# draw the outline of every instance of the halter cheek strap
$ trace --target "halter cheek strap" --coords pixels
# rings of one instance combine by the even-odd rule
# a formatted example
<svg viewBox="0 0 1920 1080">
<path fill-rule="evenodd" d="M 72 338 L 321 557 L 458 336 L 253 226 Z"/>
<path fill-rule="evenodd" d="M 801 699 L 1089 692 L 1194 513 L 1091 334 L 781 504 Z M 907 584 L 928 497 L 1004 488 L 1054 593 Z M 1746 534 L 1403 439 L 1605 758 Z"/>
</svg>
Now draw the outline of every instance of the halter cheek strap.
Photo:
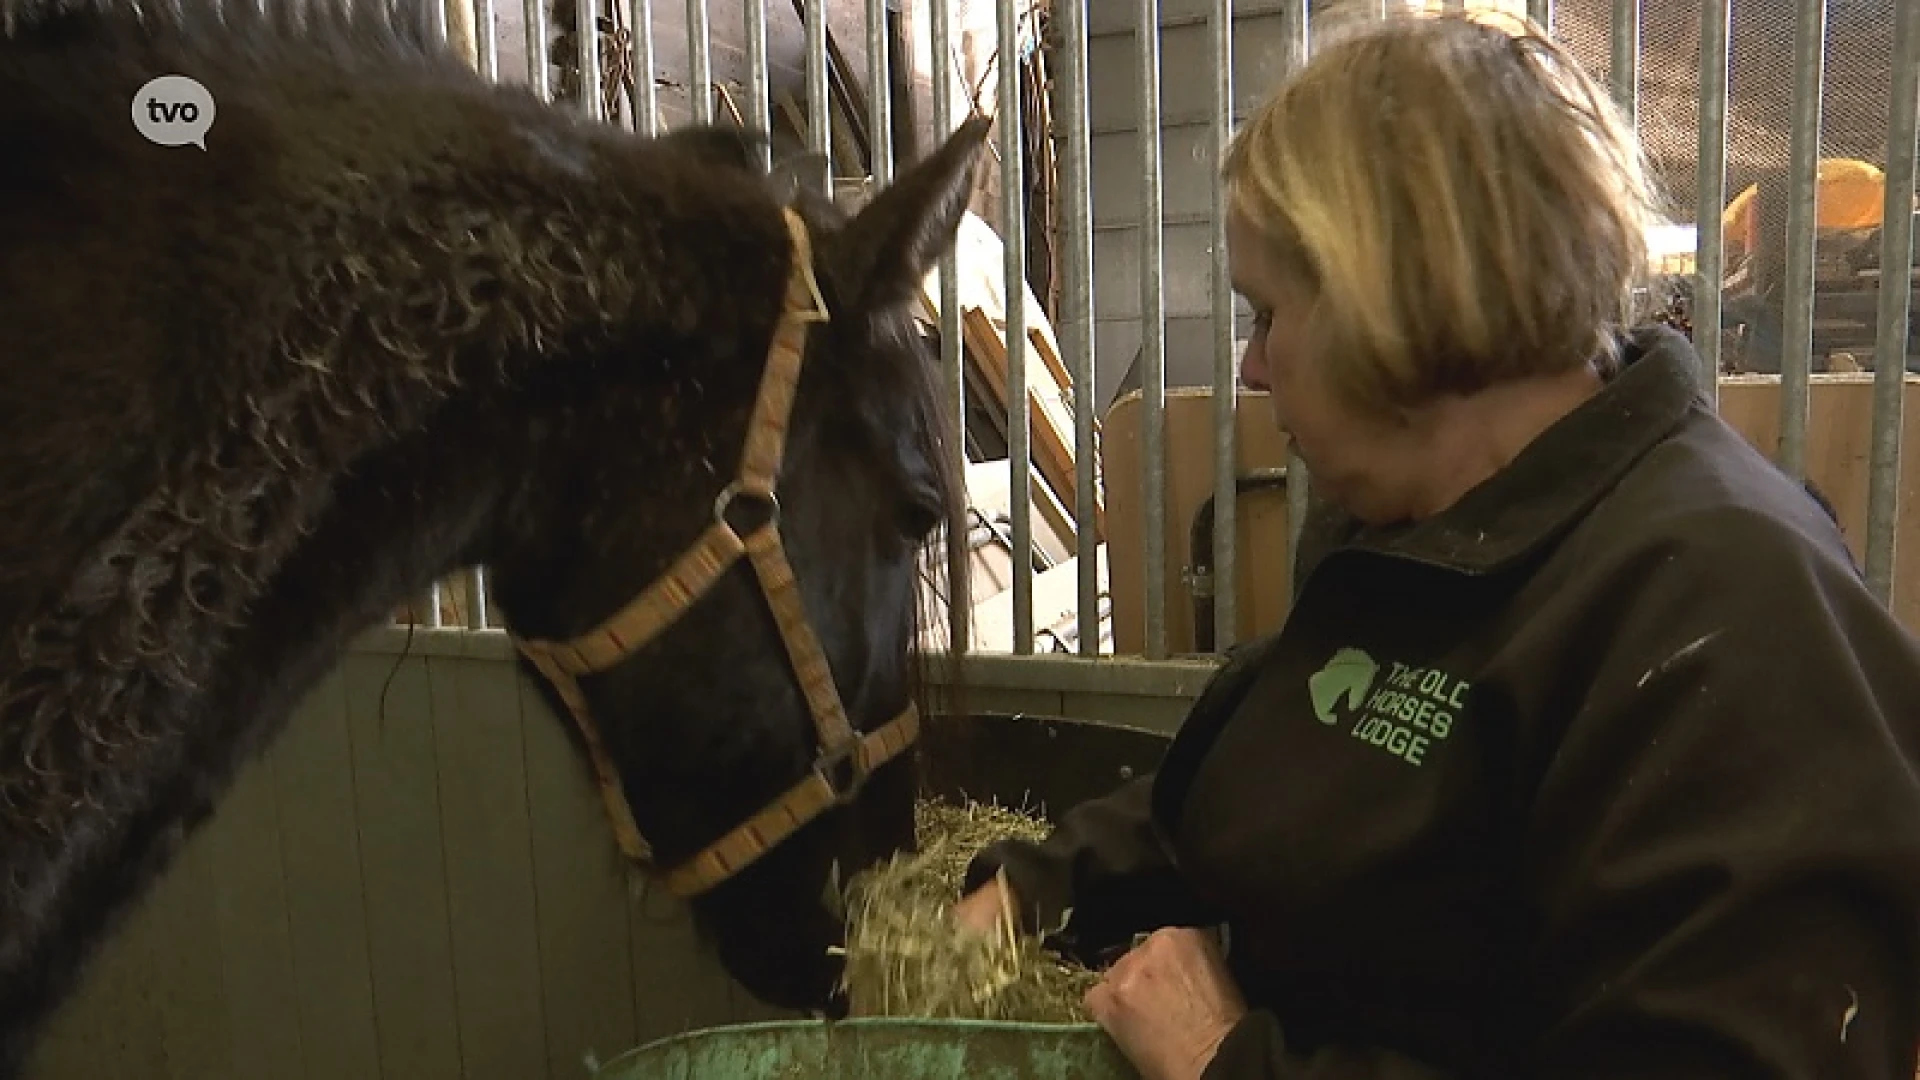
<svg viewBox="0 0 1920 1080">
<path fill-rule="evenodd" d="M 555 689 L 581 733 L 618 844 L 629 860 L 652 866 L 654 853 L 636 825 L 618 773 L 590 713 L 579 678 L 616 667 L 665 631 L 743 557 L 749 562 L 775 620 L 789 660 L 814 720 L 820 751 L 808 774 L 740 825 L 664 875 L 668 890 L 683 898 L 697 895 L 728 879 L 826 811 L 855 798 L 871 771 L 905 751 L 919 736 L 920 718 L 911 702 L 885 724 L 862 736 L 850 724 L 822 649 L 810 623 L 779 532 L 780 508 L 776 492 L 809 325 L 829 319 L 814 273 L 810 240 L 803 221 L 789 208 L 784 216 L 793 246 L 792 270 L 748 429 L 738 475 L 715 499 L 712 525 L 657 579 L 602 624 L 570 640 L 553 642 L 515 638 L 516 646 Z M 765 521 L 742 535 L 727 518 L 736 501 L 745 498 L 766 504 Z"/>
</svg>

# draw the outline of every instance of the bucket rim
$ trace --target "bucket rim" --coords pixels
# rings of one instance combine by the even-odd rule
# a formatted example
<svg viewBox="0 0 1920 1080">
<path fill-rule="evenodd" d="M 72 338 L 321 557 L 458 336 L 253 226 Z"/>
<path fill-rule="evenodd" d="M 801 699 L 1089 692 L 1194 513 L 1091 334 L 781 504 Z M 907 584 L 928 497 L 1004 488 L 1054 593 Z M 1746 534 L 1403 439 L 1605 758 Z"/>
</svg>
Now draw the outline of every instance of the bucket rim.
<svg viewBox="0 0 1920 1080">
<path fill-rule="evenodd" d="M 632 1048 L 595 1066 L 595 1076 L 675 1045 L 694 1042 L 713 1037 L 748 1035 L 765 1032 L 850 1028 L 858 1030 L 889 1029 L 937 1029 L 945 1031 L 965 1030 L 1045 1034 L 1057 1036 L 1106 1036 L 1104 1029 L 1094 1022 L 1003 1021 L 967 1018 L 891 1017 L 869 1016 L 836 1020 L 814 1019 L 769 1020 L 701 1027 L 659 1038 Z"/>
</svg>

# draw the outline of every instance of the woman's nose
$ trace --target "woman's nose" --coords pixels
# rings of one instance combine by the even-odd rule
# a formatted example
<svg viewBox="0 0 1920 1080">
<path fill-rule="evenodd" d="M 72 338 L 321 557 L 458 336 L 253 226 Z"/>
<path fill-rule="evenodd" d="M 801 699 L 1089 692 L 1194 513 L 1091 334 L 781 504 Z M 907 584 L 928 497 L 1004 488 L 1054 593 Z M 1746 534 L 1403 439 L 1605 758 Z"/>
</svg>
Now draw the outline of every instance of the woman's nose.
<svg viewBox="0 0 1920 1080">
<path fill-rule="evenodd" d="M 1244 347 L 1240 371 L 1241 383 L 1245 389 L 1257 391 L 1271 391 L 1264 358 L 1264 334 L 1256 334 Z"/>
</svg>

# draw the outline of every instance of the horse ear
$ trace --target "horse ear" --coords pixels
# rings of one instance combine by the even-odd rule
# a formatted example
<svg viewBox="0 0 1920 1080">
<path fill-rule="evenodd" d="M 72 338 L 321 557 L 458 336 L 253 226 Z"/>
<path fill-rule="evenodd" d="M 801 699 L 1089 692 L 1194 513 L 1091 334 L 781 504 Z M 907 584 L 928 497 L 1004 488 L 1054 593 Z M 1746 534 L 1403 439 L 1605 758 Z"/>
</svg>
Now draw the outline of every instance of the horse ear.
<svg viewBox="0 0 1920 1080">
<path fill-rule="evenodd" d="M 809 192 L 820 198 L 830 198 L 832 192 L 822 188 L 822 181 L 829 173 L 830 161 L 826 154 L 815 151 L 802 151 L 783 158 L 773 165 L 768 180 L 773 197 L 781 206 L 792 206 L 803 192 Z"/>
<path fill-rule="evenodd" d="M 912 166 L 870 200 L 846 227 L 836 245 L 836 268 L 849 288 L 870 306 L 888 306 L 905 302 L 914 295 L 937 259 L 952 243 L 969 199 L 976 164 L 991 120 L 976 114 L 963 123 L 934 154 Z"/>
<path fill-rule="evenodd" d="M 664 149 L 685 154 L 704 163 L 755 173 L 760 171 L 760 152 L 769 139 L 759 132 L 730 125 L 706 124 L 675 129 L 655 137 L 655 142 Z"/>
</svg>

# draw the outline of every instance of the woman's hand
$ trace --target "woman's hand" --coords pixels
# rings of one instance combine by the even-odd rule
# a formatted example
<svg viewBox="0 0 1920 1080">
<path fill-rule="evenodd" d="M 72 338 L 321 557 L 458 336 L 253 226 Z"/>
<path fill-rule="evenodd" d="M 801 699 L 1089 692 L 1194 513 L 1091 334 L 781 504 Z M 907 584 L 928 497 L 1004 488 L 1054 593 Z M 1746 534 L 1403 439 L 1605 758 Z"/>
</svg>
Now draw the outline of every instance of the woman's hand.
<svg viewBox="0 0 1920 1080">
<path fill-rule="evenodd" d="M 1003 919 L 1003 910 L 1013 910 L 1013 896 L 1003 874 L 997 875 L 964 897 L 952 908 L 952 914 L 962 927 L 984 934 L 991 934 Z"/>
<path fill-rule="evenodd" d="M 1086 995 L 1083 1003 L 1094 1020 L 1111 1035 L 1145 1080 L 1199 1080 L 1222 1042 L 1247 1009 L 1211 936 L 1199 930 L 1163 927 L 1122 957 Z"/>
</svg>

